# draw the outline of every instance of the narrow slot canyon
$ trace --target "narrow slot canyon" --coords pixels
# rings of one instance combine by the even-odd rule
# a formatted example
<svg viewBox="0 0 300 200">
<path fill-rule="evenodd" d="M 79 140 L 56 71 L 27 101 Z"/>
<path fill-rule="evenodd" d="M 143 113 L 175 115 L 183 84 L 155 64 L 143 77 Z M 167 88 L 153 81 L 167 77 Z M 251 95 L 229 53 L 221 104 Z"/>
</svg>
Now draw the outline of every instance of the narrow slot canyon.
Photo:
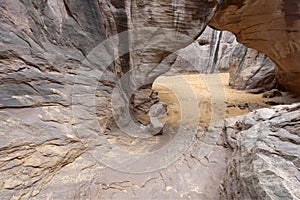
<svg viewBox="0 0 300 200">
<path fill-rule="evenodd" d="M 164 199 L 177 200 L 258 200 L 271 199 L 289 200 L 300 199 L 300 1 L 294 0 L 98 0 L 0 0 L 0 200 L 58 200 L 62 199 L 87 200 L 159 200 Z"/>
</svg>

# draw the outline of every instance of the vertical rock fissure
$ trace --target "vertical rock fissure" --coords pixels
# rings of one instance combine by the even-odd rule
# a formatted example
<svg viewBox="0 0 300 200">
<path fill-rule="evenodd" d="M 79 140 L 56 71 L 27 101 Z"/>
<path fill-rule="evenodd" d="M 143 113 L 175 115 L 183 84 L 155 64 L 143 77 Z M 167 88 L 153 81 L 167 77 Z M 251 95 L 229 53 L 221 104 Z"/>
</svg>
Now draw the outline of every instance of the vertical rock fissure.
<svg viewBox="0 0 300 200">
<path fill-rule="evenodd" d="M 234 79 L 235 81 L 237 77 L 240 73 L 243 67 L 244 62 L 248 51 L 248 48 L 245 48 L 245 50 L 241 60 L 236 71 L 235 76 L 234 74 L 235 79 Z"/>
<path fill-rule="evenodd" d="M 214 72 L 219 58 L 218 59 L 219 55 L 219 51 L 222 35 L 222 31 L 219 32 L 219 33 L 216 47 L 214 51 L 215 52 L 213 58 L 213 66 L 212 64 L 210 73 L 213 73 Z"/>
</svg>

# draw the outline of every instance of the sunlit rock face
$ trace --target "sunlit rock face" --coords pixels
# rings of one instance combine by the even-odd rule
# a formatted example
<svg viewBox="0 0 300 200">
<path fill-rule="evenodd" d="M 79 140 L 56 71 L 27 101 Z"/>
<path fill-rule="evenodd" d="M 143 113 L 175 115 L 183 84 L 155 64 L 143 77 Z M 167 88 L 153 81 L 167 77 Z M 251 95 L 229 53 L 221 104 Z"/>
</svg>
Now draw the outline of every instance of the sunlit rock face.
<svg viewBox="0 0 300 200">
<path fill-rule="evenodd" d="M 225 199 L 300 199 L 300 193 L 299 189 L 300 185 L 299 177 L 300 139 L 299 135 L 300 127 L 299 115 L 300 116 L 299 104 L 287 106 L 277 106 L 270 109 L 261 109 L 250 113 L 244 116 L 226 120 L 225 136 L 229 148 L 234 150 L 228 162 L 227 176 L 225 176 L 224 186 Z"/>
<path fill-rule="evenodd" d="M 218 29 L 232 31 L 237 37 L 238 41 L 252 48 L 264 53 L 274 61 L 278 67 L 277 70 L 277 75 L 278 81 L 289 89 L 294 91 L 300 94 L 300 69 L 299 65 L 300 45 L 300 2 L 297 0 L 290 0 L 286 1 L 276 0 L 272 1 L 264 0 L 244 0 L 240 1 L 225 1 L 210 23 L 210 25 Z"/>
</svg>

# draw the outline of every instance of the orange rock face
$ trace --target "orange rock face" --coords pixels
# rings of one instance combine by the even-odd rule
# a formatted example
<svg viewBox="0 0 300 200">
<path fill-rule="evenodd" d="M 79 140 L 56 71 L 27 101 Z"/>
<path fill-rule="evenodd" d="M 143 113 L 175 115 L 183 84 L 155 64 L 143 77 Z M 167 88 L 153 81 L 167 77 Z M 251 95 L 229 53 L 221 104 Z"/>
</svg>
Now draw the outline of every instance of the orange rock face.
<svg viewBox="0 0 300 200">
<path fill-rule="evenodd" d="M 223 4 L 210 23 L 214 28 L 231 31 L 237 36 L 239 42 L 264 53 L 270 57 L 278 66 L 277 73 L 278 81 L 287 88 L 299 94 L 300 94 L 300 44 L 300 1 L 296 0 L 271 0 L 246 0 L 242 1 L 233 1 Z"/>
</svg>

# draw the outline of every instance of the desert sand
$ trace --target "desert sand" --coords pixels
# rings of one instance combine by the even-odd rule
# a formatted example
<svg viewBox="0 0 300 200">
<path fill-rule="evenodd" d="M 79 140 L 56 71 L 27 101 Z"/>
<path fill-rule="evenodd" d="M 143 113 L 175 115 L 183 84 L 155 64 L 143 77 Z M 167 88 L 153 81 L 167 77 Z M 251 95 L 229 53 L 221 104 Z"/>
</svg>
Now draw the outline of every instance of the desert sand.
<svg viewBox="0 0 300 200">
<path fill-rule="evenodd" d="M 267 98 L 263 98 L 263 94 L 252 94 L 245 91 L 240 91 L 230 88 L 229 83 L 229 73 L 221 73 L 219 74 L 212 74 L 206 75 L 202 74 L 192 75 L 164 76 L 157 78 L 153 85 L 154 90 L 158 91 L 159 97 L 161 101 L 167 104 L 168 108 L 168 113 L 166 123 L 173 126 L 178 126 L 184 119 L 183 112 L 190 112 L 188 117 L 199 114 L 199 125 L 208 125 L 214 121 L 224 118 L 234 117 L 245 114 L 258 108 L 271 107 L 266 102 L 270 101 L 282 104 L 288 104 L 299 101 L 299 97 L 298 99 L 285 91 L 281 97 Z M 195 108 L 195 102 L 198 107 L 199 108 Z M 191 108 L 185 108 L 187 107 L 193 107 Z"/>
</svg>

